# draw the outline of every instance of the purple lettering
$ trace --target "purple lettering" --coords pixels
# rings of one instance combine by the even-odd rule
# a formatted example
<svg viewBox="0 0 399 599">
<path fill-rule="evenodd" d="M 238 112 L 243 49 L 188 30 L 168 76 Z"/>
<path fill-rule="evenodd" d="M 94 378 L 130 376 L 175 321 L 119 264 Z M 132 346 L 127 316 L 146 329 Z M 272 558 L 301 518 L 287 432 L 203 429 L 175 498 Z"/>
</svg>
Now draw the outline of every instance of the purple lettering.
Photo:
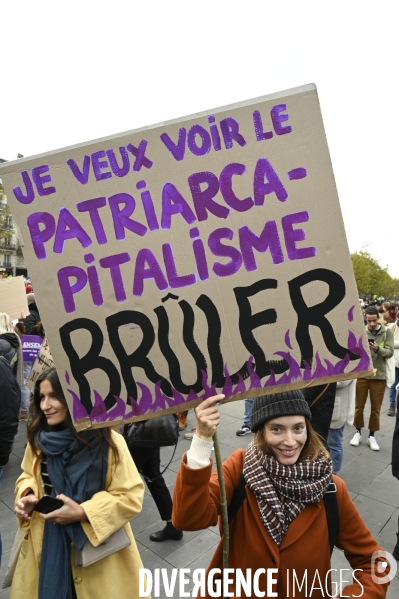
<svg viewBox="0 0 399 599">
<path fill-rule="evenodd" d="M 212 124 L 210 127 L 211 134 L 213 146 L 215 150 L 216 151 L 222 150 L 221 149 L 221 142 L 219 132 L 217 126 L 214 124 Z M 214 123 L 215 117 L 211 114 L 208 118 L 208 123 Z"/>
<path fill-rule="evenodd" d="M 213 270 L 216 275 L 221 277 L 235 274 L 241 266 L 242 262 L 242 257 L 239 250 L 231 246 L 226 246 L 221 243 L 221 239 L 225 238 L 230 240 L 233 239 L 234 234 L 232 230 L 228 228 L 219 228 L 211 233 L 208 240 L 208 245 L 212 253 L 216 256 L 230 257 L 230 262 L 226 264 L 215 262 L 213 266 Z"/>
<path fill-rule="evenodd" d="M 83 185 L 87 184 L 89 176 L 90 166 L 90 155 L 85 155 L 83 160 L 82 171 L 79 168 L 76 162 L 72 159 L 67 159 L 67 163 L 77 181 Z"/>
<path fill-rule="evenodd" d="M 309 213 L 305 211 L 300 212 L 287 215 L 282 218 L 282 224 L 287 252 L 290 260 L 294 260 L 314 257 L 316 254 L 316 247 L 298 248 L 296 246 L 296 242 L 306 240 L 306 235 L 304 229 L 292 229 L 293 225 L 296 224 L 306 222 L 309 220 Z"/>
<path fill-rule="evenodd" d="M 56 226 L 54 217 L 50 213 L 44 212 L 38 212 L 29 215 L 27 219 L 27 224 L 29 229 L 32 242 L 35 253 L 38 259 L 41 260 L 46 258 L 46 252 L 44 244 L 46 242 L 54 235 Z M 44 229 L 40 229 L 39 223 L 44 225 Z"/>
<path fill-rule="evenodd" d="M 197 156 L 201 156 L 206 154 L 210 151 L 211 147 L 211 140 L 210 136 L 208 132 L 205 128 L 198 124 L 191 126 L 189 131 L 187 140 L 188 146 L 190 150 L 193 154 Z M 198 134 L 202 141 L 201 146 L 197 146 L 196 138 Z"/>
<path fill-rule="evenodd" d="M 186 140 L 186 130 L 184 127 L 179 129 L 179 135 L 177 144 L 174 143 L 167 133 L 163 133 L 160 137 L 162 141 L 166 147 L 175 159 L 177 161 L 183 160 L 185 154 Z"/>
<path fill-rule="evenodd" d="M 183 197 L 172 183 L 165 183 L 162 190 L 162 210 L 161 229 L 170 229 L 171 225 L 171 218 L 173 214 L 178 214 L 180 213 L 188 224 L 192 224 L 196 219 L 195 215 L 188 204 Z"/>
<path fill-rule="evenodd" d="M 296 180 L 301 179 L 307 176 L 307 172 L 306 168 L 303 167 L 299 167 L 288 171 L 288 176 L 290 180 Z"/>
<path fill-rule="evenodd" d="M 262 118 L 260 113 L 257 109 L 253 114 L 254 130 L 255 128 L 256 137 L 257 141 L 260 141 L 272 138 L 273 136 L 273 132 L 271 131 L 263 132 L 263 127 Z"/>
<path fill-rule="evenodd" d="M 120 168 L 118 163 L 113 149 L 106 150 L 106 155 L 107 155 L 112 172 L 118 177 L 122 177 L 126 176 L 129 171 L 130 166 L 130 162 L 128 154 L 126 148 L 123 146 L 118 148 L 122 159 L 122 165 Z"/>
<path fill-rule="evenodd" d="M 170 287 L 175 288 L 179 288 L 189 286 L 195 284 L 196 278 L 194 274 L 178 276 L 176 268 L 175 261 L 171 244 L 167 243 L 162 245 L 162 249 L 167 276 L 169 283 Z"/>
<path fill-rule="evenodd" d="M 246 142 L 244 138 L 239 132 L 239 123 L 233 117 L 229 117 L 224 119 L 220 123 L 220 125 L 226 149 L 231 149 L 234 140 L 242 147 L 246 145 Z"/>
<path fill-rule="evenodd" d="M 137 296 L 141 296 L 143 292 L 144 284 L 145 279 L 153 278 L 155 283 L 160 291 L 165 291 L 168 287 L 168 283 L 153 253 L 149 249 L 143 248 L 137 253 L 133 287 L 133 295 Z M 148 264 L 149 268 L 145 268 L 146 264 Z"/>
<path fill-rule="evenodd" d="M 260 158 L 257 162 L 254 174 L 254 195 L 255 205 L 264 205 L 264 196 L 274 192 L 279 201 L 284 201 L 288 198 L 288 194 L 277 174 L 274 170 L 267 158 Z M 265 183 L 265 176 L 267 180 Z"/>
<path fill-rule="evenodd" d="M 110 178 L 112 177 L 112 173 L 108 171 L 103 173 L 102 170 L 109 167 L 108 160 L 101 160 L 101 158 L 105 158 L 106 154 L 105 151 L 101 150 L 92 154 L 91 157 L 94 174 L 97 181 Z"/>
<path fill-rule="evenodd" d="M 97 242 L 100 244 L 107 244 L 107 239 L 100 216 L 99 217 L 98 209 L 106 205 L 106 197 L 99 197 L 88 200 L 80 202 L 76 205 L 77 208 L 80 213 L 89 212 L 90 217 L 96 236 Z"/>
<path fill-rule="evenodd" d="M 71 239 L 75 238 L 79 241 L 83 248 L 85 248 L 92 244 L 91 239 L 80 224 L 67 208 L 60 208 L 53 249 L 54 253 L 62 253 L 64 248 L 64 243 L 67 239 Z"/>
<path fill-rule="evenodd" d="M 21 203 L 26 204 L 30 204 L 34 199 L 35 195 L 33 185 L 30 178 L 29 174 L 26 170 L 21 172 L 23 182 L 26 190 L 25 193 L 21 190 L 21 187 L 17 186 L 13 188 L 13 192 L 16 199 Z"/>
<path fill-rule="evenodd" d="M 198 172 L 200 173 L 195 173 L 188 178 L 188 182 L 190 187 L 194 203 L 195 210 L 199 221 L 207 220 L 208 217 L 207 210 L 219 218 L 226 219 L 229 213 L 229 209 L 220 205 L 212 199 L 216 196 L 219 190 L 219 182 L 217 177 L 211 172 Z M 201 191 L 201 184 L 207 184 L 207 188 Z"/>
<path fill-rule="evenodd" d="M 73 296 L 84 288 L 87 283 L 87 276 L 85 270 L 76 266 L 67 266 L 57 271 L 59 285 L 63 299 L 65 309 L 66 313 L 70 313 L 76 310 L 74 298 Z M 71 276 L 76 279 L 75 283 L 71 285 L 69 280 Z"/>
<path fill-rule="evenodd" d="M 126 252 L 102 258 L 99 262 L 102 268 L 109 268 L 113 285 L 115 297 L 116 301 L 120 302 L 126 300 L 126 295 L 121 272 L 120 265 L 121 265 L 130 261 L 130 257 L 129 253 Z"/>
<path fill-rule="evenodd" d="M 45 183 L 51 183 L 52 179 L 50 174 L 46 174 L 50 170 L 48 165 L 41 165 L 43 166 L 36 167 L 32 169 L 32 177 L 37 189 L 40 196 L 46 196 L 52 194 L 56 192 L 56 188 L 53 186 L 46 188 L 44 186 Z"/>
<path fill-rule="evenodd" d="M 240 249 L 241 251 L 245 269 L 249 272 L 257 269 L 253 248 L 262 253 L 270 249 L 273 264 L 279 264 L 284 262 L 284 258 L 275 221 L 271 220 L 266 223 L 259 237 L 246 226 L 239 228 Z"/>
<path fill-rule="evenodd" d="M 140 142 L 138 149 L 133 144 L 129 143 L 125 148 L 134 155 L 136 159 L 133 165 L 133 171 L 137 172 L 140 171 L 142 166 L 148 169 L 152 168 L 153 162 L 145 156 L 145 151 L 148 143 L 145 139 Z"/>
<path fill-rule="evenodd" d="M 220 177 L 220 190 L 226 203 L 233 209 L 239 212 L 244 212 L 250 209 L 253 205 L 253 201 L 251 197 L 247 197 L 241 200 L 234 194 L 232 187 L 232 179 L 233 175 L 242 175 L 246 172 L 246 168 L 243 164 L 235 163 L 231 163 L 222 170 Z"/>
<path fill-rule="evenodd" d="M 202 239 L 195 239 L 192 245 L 194 253 L 197 268 L 199 277 L 201 281 L 207 280 L 209 278 L 209 274 L 206 256 L 204 245 Z M 190 237 L 195 237 L 191 233 L 195 230 L 191 230 L 190 233 Z M 196 234 L 199 235 L 199 233 Z"/>
<path fill-rule="evenodd" d="M 99 306 L 103 304 L 104 302 L 102 293 L 99 279 L 96 266 L 93 265 L 88 267 L 87 271 L 87 275 L 90 289 L 92 298 L 94 305 Z"/>
<path fill-rule="evenodd" d="M 148 226 L 151 231 L 160 229 L 159 226 L 152 198 L 149 191 L 146 190 L 141 193 L 141 198 L 146 218 Z"/>
<path fill-rule="evenodd" d="M 144 236 L 147 230 L 145 226 L 134 220 L 129 218 L 132 213 L 134 212 L 136 204 L 134 198 L 130 194 L 124 193 L 119 193 L 112 196 L 108 199 L 111 210 L 113 221 L 116 239 L 121 240 L 125 239 L 125 228 L 140 236 Z M 120 204 L 124 204 L 124 208 L 120 209 L 119 206 Z"/>
<path fill-rule="evenodd" d="M 283 135 L 291 132 L 292 128 L 290 125 L 282 126 L 281 123 L 288 121 L 289 117 L 288 114 L 280 114 L 284 111 L 286 111 L 286 104 L 275 105 L 271 110 L 271 116 L 275 133 L 278 135 Z"/>
</svg>

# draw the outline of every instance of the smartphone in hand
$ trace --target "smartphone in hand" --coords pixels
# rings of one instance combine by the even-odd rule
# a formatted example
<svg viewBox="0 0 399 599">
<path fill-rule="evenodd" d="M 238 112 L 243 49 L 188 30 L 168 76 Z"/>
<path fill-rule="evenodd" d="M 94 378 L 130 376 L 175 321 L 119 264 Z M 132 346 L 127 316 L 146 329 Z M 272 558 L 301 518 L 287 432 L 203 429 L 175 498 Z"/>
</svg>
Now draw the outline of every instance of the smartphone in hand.
<svg viewBox="0 0 399 599">
<path fill-rule="evenodd" d="M 39 501 L 33 509 L 40 513 L 47 514 L 60 508 L 64 505 L 63 501 L 49 495 L 44 495 Z"/>
</svg>

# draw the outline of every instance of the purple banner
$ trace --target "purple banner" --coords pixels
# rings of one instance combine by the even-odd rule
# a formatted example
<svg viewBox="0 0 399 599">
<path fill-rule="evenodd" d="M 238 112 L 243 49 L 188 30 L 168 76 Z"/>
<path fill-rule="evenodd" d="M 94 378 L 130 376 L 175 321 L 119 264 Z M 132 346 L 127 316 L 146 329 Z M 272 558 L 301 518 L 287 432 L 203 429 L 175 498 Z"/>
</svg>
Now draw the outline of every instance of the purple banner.
<svg viewBox="0 0 399 599">
<path fill-rule="evenodd" d="M 23 362 L 34 362 L 38 354 L 43 341 L 43 340 L 40 336 L 32 335 L 23 335 L 21 339 L 23 351 Z"/>
</svg>

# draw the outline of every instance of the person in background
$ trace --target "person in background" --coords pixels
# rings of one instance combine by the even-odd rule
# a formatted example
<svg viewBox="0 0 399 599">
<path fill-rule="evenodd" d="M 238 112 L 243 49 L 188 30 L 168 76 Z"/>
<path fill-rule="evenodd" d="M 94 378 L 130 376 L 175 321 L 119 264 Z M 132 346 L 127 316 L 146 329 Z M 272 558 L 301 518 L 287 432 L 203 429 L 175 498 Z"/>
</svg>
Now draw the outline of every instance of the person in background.
<svg viewBox="0 0 399 599">
<path fill-rule="evenodd" d="M 229 456 L 223 465 L 227 505 L 231 505 L 233 494 L 243 476 L 245 484 L 244 498 L 229 527 L 229 588 L 235 588 L 239 568 L 245 577 L 248 568 L 253 574 L 259 569 L 275 568 L 273 591 L 281 598 L 292 596 L 287 575 L 295 570 L 298 580 L 319 580 L 314 598 L 332 596 L 330 542 L 324 497 L 328 491 L 336 493 L 336 503 L 339 515 L 336 535 L 333 539 L 334 545 L 343 550 L 352 568 L 356 570 L 356 579 L 343 589 L 341 596 L 369 599 L 384 599 L 389 583 L 377 584 L 373 577 L 373 556 L 380 548 L 366 526 L 349 494 L 344 481 L 332 475 L 332 462 L 325 448 L 310 424 L 312 417 L 309 407 L 300 390 L 255 397 L 252 408 L 251 428 L 255 438 L 246 450 L 238 449 Z M 212 458 L 213 435 L 220 421 L 218 405 L 225 395 L 217 395 L 204 400 L 196 407 L 197 429 L 189 450 L 182 458 L 175 485 L 174 496 L 173 523 L 187 530 L 198 530 L 218 524 L 221 531 L 221 499 L 217 469 L 212 474 Z M 215 568 L 221 570 L 223 562 L 223 537 L 217 547 L 206 574 Z M 259 592 L 265 596 L 271 596 L 266 576 L 259 576 L 258 581 Z M 295 596 L 302 598 L 309 596 L 306 589 L 302 588 Z M 207 587 L 206 598 L 215 593 L 214 588 Z M 216 573 L 214 580 L 222 577 Z"/>
<path fill-rule="evenodd" d="M 24 320 L 25 327 L 27 335 L 31 335 L 35 334 L 34 328 L 40 320 L 40 315 L 37 307 L 34 293 L 27 293 L 27 301 L 29 310 L 29 314 Z"/>
<path fill-rule="evenodd" d="M 188 410 L 184 410 L 186 411 L 179 412 L 177 413 L 178 419 L 179 432 L 180 431 L 184 431 L 187 426 Z"/>
<path fill-rule="evenodd" d="M 378 322 L 378 311 L 375 306 L 371 306 L 366 309 L 366 319 L 367 323 L 365 330 L 368 339 L 372 360 L 373 368 L 377 370 L 375 376 L 366 377 L 357 379 L 356 386 L 356 392 L 354 426 L 356 427 L 356 431 L 350 442 L 351 446 L 358 447 L 362 439 L 361 430 L 364 425 L 364 409 L 368 395 L 370 396 L 371 410 L 369 420 L 369 434 L 367 442 L 371 450 L 376 451 L 380 449 L 375 438 L 375 432 L 380 429 L 380 412 L 385 390 L 386 382 L 386 359 L 392 357 L 393 353 L 393 334 L 388 328 Z"/>
<path fill-rule="evenodd" d="M 15 331 L 19 336 L 21 339 L 23 334 L 24 335 L 26 332 L 25 326 L 23 322 L 17 322 L 16 324 L 15 322 L 14 329 Z"/>
<path fill-rule="evenodd" d="M 37 327 L 40 322 L 40 317 L 35 300 L 34 293 L 30 292 L 27 295 L 27 299 L 29 311 L 29 315 L 24 319 L 22 324 L 25 326 L 25 334 L 30 335 L 38 335 Z M 21 402 L 20 421 L 26 421 L 28 417 L 29 405 L 31 393 L 26 384 L 33 366 L 33 361 L 24 361 L 23 366 L 23 385 L 21 389 Z M 32 286 L 27 285 L 27 288 Z"/>
<path fill-rule="evenodd" d="M 388 325 L 396 322 L 396 314 L 398 310 L 398 304 L 394 302 L 387 302 L 387 306 L 386 309 L 383 314 L 384 323 L 382 324 Z M 382 305 L 385 306 L 386 302 Z"/>
<path fill-rule="evenodd" d="M 254 398 L 245 399 L 244 407 L 244 411 L 243 424 L 236 432 L 236 436 L 243 436 L 251 433 L 250 422 Z"/>
<path fill-rule="evenodd" d="M 395 378 L 393 383 L 390 387 L 389 397 L 390 405 L 387 414 L 390 416 L 395 416 L 397 403 L 396 396 L 397 398 L 397 390 L 396 388 L 399 383 L 399 311 L 396 314 L 396 321 L 394 324 L 388 325 L 393 334 L 394 349 L 395 371 Z"/>
<path fill-rule="evenodd" d="M 15 377 L 12 369 L 7 360 L 2 356 L 0 356 L 0 488 L 2 483 L 3 468 L 7 465 L 12 449 L 15 437 L 17 433 L 19 421 L 18 420 L 20 401 L 20 397 L 17 392 Z M 2 544 L 0 533 L 0 564 L 1 566 Z"/>
<path fill-rule="evenodd" d="M 14 374 L 17 385 L 17 392 L 21 402 L 21 390 L 23 386 L 23 362 L 22 347 L 20 337 L 15 331 L 11 321 L 9 315 L 5 313 L 0 313 L 0 354 L 7 362 L 11 367 Z"/>
<path fill-rule="evenodd" d="M 156 505 L 161 518 L 166 523 L 163 529 L 150 534 L 150 540 L 157 542 L 162 542 L 168 540 L 180 540 L 183 536 L 183 532 L 172 525 L 172 498 L 166 484 L 160 469 L 161 460 L 160 455 L 160 447 L 136 447 L 129 445 L 129 451 L 138 470 L 143 476 Z M 127 434 L 128 425 L 126 425 L 125 434 Z"/>
<path fill-rule="evenodd" d="M 344 450 L 343 443 L 343 437 L 345 425 L 353 426 L 355 403 L 355 399 L 356 379 L 337 382 L 334 405 L 334 409 L 327 438 L 327 448 L 333 462 L 333 474 L 339 474 L 342 464 Z"/>
</svg>

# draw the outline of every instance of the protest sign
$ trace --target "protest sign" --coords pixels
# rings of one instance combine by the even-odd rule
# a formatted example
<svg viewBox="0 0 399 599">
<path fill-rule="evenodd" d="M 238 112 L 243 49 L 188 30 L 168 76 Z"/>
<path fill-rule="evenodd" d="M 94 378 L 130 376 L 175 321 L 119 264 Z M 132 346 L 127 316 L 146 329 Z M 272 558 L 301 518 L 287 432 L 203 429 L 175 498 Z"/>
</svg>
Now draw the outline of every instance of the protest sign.
<svg viewBox="0 0 399 599">
<path fill-rule="evenodd" d="M 34 335 L 22 335 L 21 342 L 22 343 L 23 359 L 24 362 L 34 362 L 38 354 L 42 344 L 43 340 L 40 336 Z"/>
<path fill-rule="evenodd" d="M 37 379 L 41 373 L 54 365 L 54 361 L 52 357 L 47 339 L 44 339 L 42 344 L 39 350 L 33 365 L 29 376 L 27 380 L 26 386 L 33 392 L 35 383 Z"/>
<path fill-rule="evenodd" d="M 20 277 L 10 277 L 6 279 L 0 278 L 0 312 L 3 312 L 9 315 L 12 321 L 21 318 L 21 311 L 26 315 L 29 314 L 28 304 L 27 303 L 25 285 L 23 277 L 19 276 Z"/>
<path fill-rule="evenodd" d="M 25 240 L 24 254 L 34 286 L 40 312 L 75 425 L 79 429 L 141 419 L 193 407 L 203 397 L 220 391 L 235 399 L 370 374 L 370 361 L 351 263 L 315 86 L 309 85 L 299 88 L 19 161 L 6 163 L 0 169 L 10 205 Z"/>
</svg>

